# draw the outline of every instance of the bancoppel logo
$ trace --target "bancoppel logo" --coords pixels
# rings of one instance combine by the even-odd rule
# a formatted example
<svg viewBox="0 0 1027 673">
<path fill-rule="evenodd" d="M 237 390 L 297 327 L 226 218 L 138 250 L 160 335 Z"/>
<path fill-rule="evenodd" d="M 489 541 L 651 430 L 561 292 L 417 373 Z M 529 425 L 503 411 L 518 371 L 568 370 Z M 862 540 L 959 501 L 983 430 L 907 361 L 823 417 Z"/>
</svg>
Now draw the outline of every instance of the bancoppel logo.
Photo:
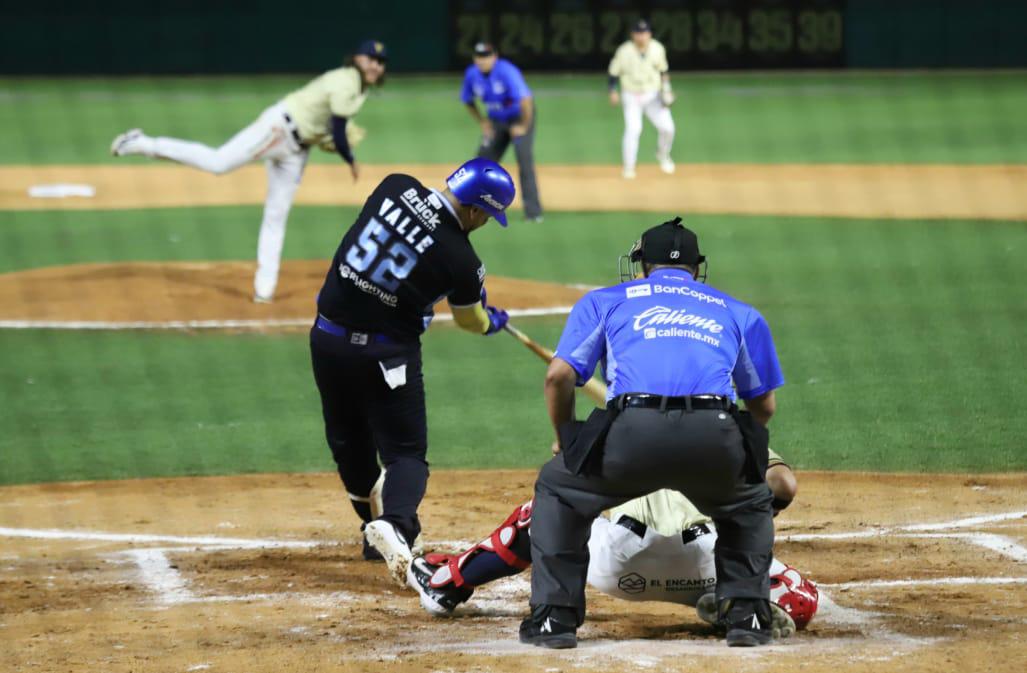
<svg viewBox="0 0 1027 673">
<path fill-rule="evenodd" d="M 630 299 L 640 297 L 651 296 L 652 290 L 651 285 L 645 284 L 641 285 L 630 286 L 626 288 L 626 297 Z"/>
<path fill-rule="evenodd" d="M 487 193 L 482 193 L 481 196 L 482 201 L 483 201 L 497 210 L 503 211 L 505 207 L 495 199 L 491 195 Z"/>
<path fill-rule="evenodd" d="M 657 334 L 657 330 L 654 328 L 647 328 L 643 331 L 643 335 L 645 339 L 652 339 L 656 338 Z"/>
<path fill-rule="evenodd" d="M 654 284 L 653 288 L 654 294 L 673 294 L 693 298 L 705 303 L 710 303 L 725 307 L 727 306 L 723 299 L 695 290 L 687 286 L 681 285 L 668 285 Z"/>
<path fill-rule="evenodd" d="M 636 594 L 644 592 L 646 589 L 647 582 L 645 578 L 637 573 L 632 572 L 623 576 L 618 579 L 618 588 L 624 592 L 630 594 Z"/>
</svg>

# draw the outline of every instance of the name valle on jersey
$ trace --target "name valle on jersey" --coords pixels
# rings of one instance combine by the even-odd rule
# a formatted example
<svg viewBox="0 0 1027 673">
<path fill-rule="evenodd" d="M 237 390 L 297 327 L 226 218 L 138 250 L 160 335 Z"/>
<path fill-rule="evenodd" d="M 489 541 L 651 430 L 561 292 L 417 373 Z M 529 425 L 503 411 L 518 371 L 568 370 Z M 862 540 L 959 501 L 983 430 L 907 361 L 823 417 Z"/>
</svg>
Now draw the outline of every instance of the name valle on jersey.
<svg viewBox="0 0 1027 673">
<path fill-rule="evenodd" d="M 436 207 L 432 201 L 438 201 L 434 194 L 425 199 L 420 198 L 415 189 L 411 188 L 402 193 L 400 199 L 403 205 L 419 219 L 420 223 L 411 225 L 411 216 L 404 213 L 397 203 L 388 197 L 384 198 L 379 208 L 378 216 L 385 222 L 389 223 L 396 232 L 420 254 L 432 246 L 435 241 L 428 231 L 434 231 L 441 221 L 437 209 L 443 205 L 439 202 Z"/>
</svg>

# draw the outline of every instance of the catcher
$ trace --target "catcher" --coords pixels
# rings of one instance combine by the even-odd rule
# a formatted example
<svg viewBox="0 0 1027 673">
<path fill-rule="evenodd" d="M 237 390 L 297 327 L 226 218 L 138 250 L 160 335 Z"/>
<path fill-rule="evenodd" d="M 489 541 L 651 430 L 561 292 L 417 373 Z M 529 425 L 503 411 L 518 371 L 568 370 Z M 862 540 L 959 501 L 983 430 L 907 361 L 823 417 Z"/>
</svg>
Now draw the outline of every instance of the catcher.
<svg viewBox="0 0 1027 673">
<path fill-rule="evenodd" d="M 116 136 L 111 146 L 113 156 L 140 155 L 171 160 L 219 175 L 230 172 L 252 161 L 263 160 L 267 165 L 268 188 L 258 241 L 257 268 L 254 280 L 254 301 L 260 303 L 271 302 L 276 289 L 288 215 L 312 146 L 318 146 L 329 152 L 338 153 L 349 166 L 354 182 L 359 176 L 359 168 L 351 150 L 364 138 L 365 132 L 350 120 L 362 108 L 370 88 L 383 84 L 387 51 L 381 42 L 367 39 L 355 50 L 345 66 L 328 71 L 264 110 L 256 120 L 219 147 L 213 148 L 200 143 L 168 137 L 151 137 L 136 128 Z"/>
<path fill-rule="evenodd" d="M 673 602 L 697 608 L 698 617 L 711 624 L 716 624 L 714 548 L 717 535 L 710 519 L 701 514 L 685 497 L 676 491 L 662 490 L 628 502 L 610 511 L 608 518 L 598 517 L 592 525 L 589 547 L 590 559 L 587 582 L 600 592 L 622 600 Z M 422 607 L 432 615 L 446 616 L 471 597 L 475 589 L 497 579 L 519 573 L 530 566 L 530 528 L 532 505 L 530 501 L 516 508 L 494 532 L 471 548 L 454 555 L 435 553 L 413 558 L 408 570 L 408 585 L 418 593 Z M 787 637 L 806 626 L 816 613 L 819 595 L 815 584 L 775 558 L 770 568 L 771 582 L 772 630 L 775 638 Z M 778 455 L 772 452 L 766 479 L 773 493 L 775 514 L 789 505 L 798 489 L 793 471 Z"/>
</svg>

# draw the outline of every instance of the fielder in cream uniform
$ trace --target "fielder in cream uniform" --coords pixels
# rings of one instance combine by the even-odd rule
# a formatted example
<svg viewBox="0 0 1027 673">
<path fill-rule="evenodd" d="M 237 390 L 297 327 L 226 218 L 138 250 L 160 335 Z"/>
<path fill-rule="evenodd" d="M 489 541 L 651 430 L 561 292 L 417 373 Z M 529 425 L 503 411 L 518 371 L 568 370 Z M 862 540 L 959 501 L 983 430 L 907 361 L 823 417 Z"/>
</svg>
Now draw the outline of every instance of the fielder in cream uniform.
<svg viewBox="0 0 1027 673">
<path fill-rule="evenodd" d="M 328 71 L 264 110 L 256 120 L 219 147 L 215 148 L 196 142 L 166 137 L 149 137 L 137 128 L 121 134 L 112 142 L 111 151 L 115 156 L 141 155 L 172 160 L 218 175 L 230 172 L 252 161 L 263 160 L 267 168 L 268 188 L 258 241 L 257 270 L 254 279 L 254 301 L 264 303 L 271 302 L 276 289 L 288 215 L 312 145 L 339 154 L 349 165 L 354 181 L 359 177 L 359 169 L 351 150 L 362 138 L 365 132 L 349 120 L 361 109 L 367 97 L 368 88 L 380 83 L 385 73 L 386 49 L 381 42 L 367 40 L 353 52 L 351 64 Z"/>
<path fill-rule="evenodd" d="M 675 127 L 669 107 L 674 101 L 668 74 L 669 67 L 664 46 L 652 37 L 651 29 L 647 21 L 641 19 L 632 27 L 631 39 L 622 44 L 615 53 L 609 65 L 610 104 L 614 106 L 622 104 L 625 124 L 622 145 L 623 176 L 628 179 L 634 179 L 640 137 L 642 130 L 642 117 L 643 111 L 657 131 L 657 159 L 662 172 L 669 174 L 675 172 L 675 166 L 670 157 L 675 131 Z"/>
</svg>

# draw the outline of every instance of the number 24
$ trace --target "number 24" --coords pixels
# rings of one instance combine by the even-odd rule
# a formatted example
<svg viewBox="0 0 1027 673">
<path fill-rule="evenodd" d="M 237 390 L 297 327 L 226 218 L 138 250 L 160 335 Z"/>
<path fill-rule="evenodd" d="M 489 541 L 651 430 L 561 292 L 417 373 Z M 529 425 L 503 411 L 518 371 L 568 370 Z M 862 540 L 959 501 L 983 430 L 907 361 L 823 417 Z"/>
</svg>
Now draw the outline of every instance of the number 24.
<svg viewBox="0 0 1027 673">
<path fill-rule="evenodd" d="M 372 218 L 361 232 L 356 243 L 347 251 L 345 262 L 358 272 L 363 273 L 375 265 L 370 277 L 371 281 L 390 292 L 395 292 L 398 288 L 401 280 L 405 279 L 417 264 L 419 255 L 402 241 L 394 241 L 385 249 L 385 255 L 379 259 L 382 248 L 388 244 L 393 236 L 378 219 Z"/>
</svg>

